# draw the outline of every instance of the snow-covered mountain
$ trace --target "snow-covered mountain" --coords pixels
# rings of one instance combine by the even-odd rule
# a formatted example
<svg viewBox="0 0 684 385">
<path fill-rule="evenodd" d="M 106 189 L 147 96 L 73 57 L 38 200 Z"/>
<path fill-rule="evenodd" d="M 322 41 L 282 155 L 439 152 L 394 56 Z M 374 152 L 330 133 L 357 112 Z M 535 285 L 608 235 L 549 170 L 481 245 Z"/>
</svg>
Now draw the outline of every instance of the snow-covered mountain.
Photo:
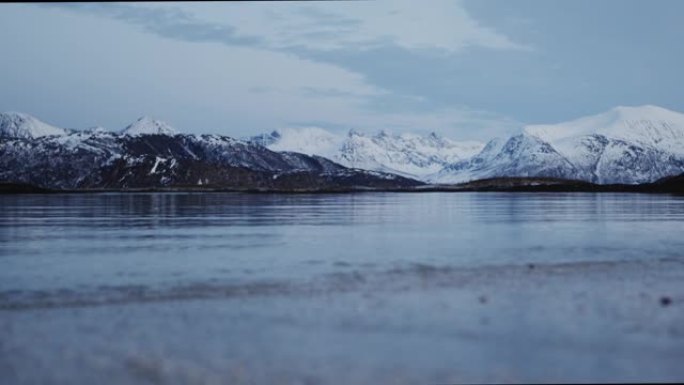
<svg viewBox="0 0 684 385">
<path fill-rule="evenodd" d="M 52 126 L 37 119 L 27 114 L 15 112 L 0 113 L 0 137 L 5 138 L 37 138 L 47 136 L 56 136 L 66 134 L 66 130 Z"/>
<path fill-rule="evenodd" d="M 125 128 L 122 132 L 122 134 L 130 136 L 136 136 L 153 134 L 164 135 L 173 135 L 178 134 L 176 130 L 168 124 L 162 121 L 156 120 L 146 116 L 143 116 Z"/>
<path fill-rule="evenodd" d="M 478 153 L 483 147 L 482 143 L 471 141 L 454 141 L 440 136 L 434 133 L 424 136 L 406 133 L 398 135 L 382 131 L 374 135 L 370 135 L 351 130 L 345 135 L 340 135 L 315 127 L 299 128 L 282 130 L 249 138 L 250 141 L 263 145 L 274 151 L 290 151 L 322 156 L 349 167 L 393 173 L 417 179 L 433 174 L 450 164 L 469 158 Z"/>
<path fill-rule="evenodd" d="M 684 114 L 679 113 L 659 107 L 650 105 L 637 107 L 616 107 L 606 112 L 593 116 L 586 117 L 564 123 L 552 125 L 532 125 L 524 127 L 524 132 L 556 145 L 559 149 L 568 154 L 573 151 L 572 147 L 560 148 L 577 138 L 598 135 L 614 139 L 657 147 L 662 150 L 684 155 Z"/>
<path fill-rule="evenodd" d="M 482 152 L 470 159 L 452 164 L 427 179 L 440 183 L 456 183 L 470 180 L 506 176 L 523 176 L 553 177 L 582 180 L 601 184 L 616 183 L 634 184 L 652 182 L 663 177 L 684 173 L 684 115 L 679 113 L 655 106 L 617 107 L 606 112 L 564 123 L 549 125 L 531 125 L 523 128 L 522 133 L 505 140 L 498 139 L 489 143 Z"/>
<path fill-rule="evenodd" d="M 546 177 L 581 180 L 601 184 L 621 183 L 630 184 L 653 182 L 661 178 L 684 173 L 684 114 L 653 106 L 617 107 L 604 113 L 558 124 L 525 126 L 519 134 L 506 139 L 493 139 L 486 144 L 454 141 L 437 135 L 391 134 L 383 131 L 373 135 L 351 131 L 343 136 L 318 128 L 286 129 L 241 140 L 219 135 L 182 135 L 165 123 L 142 117 L 119 133 L 99 128 L 85 130 L 70 130 L 54 127 L 26 114 L 16 113 L 0 113 L 0 182 L 20 182 L 55 188 L 79 188 L 206 185 L 270 188 L 277 186 L 290 188 L 361 185 L 392 187 L 415 184 L 394 174 L 436 183 L 457 183 L 493 177 Z"/>
<path fill-rule="evenodd" d="M 359 188 L 396 188 L 416 185 L 420 182 L 389 174 L 348 168 L 321 157 L 289 152 L 274 152 L 262 146 L 220 135 L 196 135 L 178 134 L 167 125 L 148 119 L 140 119 L 119 133 L 101 129 L 77 130 L 55 130 L 59 135 L 42 135 L 45 131 L 26 131 L 37 125 L 19 125 L 24 131 L 8 130 L 3 129 L 3 136 L 0 142 L 0 183 L 20 183 L 55 189 L 110 189 L 206 186 L 217 188 L 297 190 L 321 190 Z M 34 122 L 39 121 L 27 115 L 20 114 L 25 121 Z M 1 115 L 3 122 L 9 119 Z"/>
</svg>

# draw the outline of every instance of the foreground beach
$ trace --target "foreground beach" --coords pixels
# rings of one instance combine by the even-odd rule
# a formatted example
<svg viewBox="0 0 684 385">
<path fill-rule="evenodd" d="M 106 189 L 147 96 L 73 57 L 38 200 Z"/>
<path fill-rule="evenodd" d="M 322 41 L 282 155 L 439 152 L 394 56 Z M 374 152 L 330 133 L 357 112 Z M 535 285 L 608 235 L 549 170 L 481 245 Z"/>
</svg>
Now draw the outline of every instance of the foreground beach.
<svg viewBox="0 0 684 385">
<path fill-rule="evenodd" d="M 284 383 L 303 384 L 537 382 L 642 381 L 674 381 L 684 376 L 681 362 L 684 354 L 684 260 L 676 257 L 649 261 L 568 263 L 459 268 L 416 265 L 370 275 L 353 270 L 317 279 L 286 283 L 264 282 L 239 288 L 224 282 L 145 293 L 145 289 L 131 290 L 125 295 L 106 290 L 78 298 L 60 292 L 44 293 L 44 298 L 21 298 L 6 294 L 0 299 L 0 375 L 11 384 L 47 383 L 218 384 Z"/>
</svg>

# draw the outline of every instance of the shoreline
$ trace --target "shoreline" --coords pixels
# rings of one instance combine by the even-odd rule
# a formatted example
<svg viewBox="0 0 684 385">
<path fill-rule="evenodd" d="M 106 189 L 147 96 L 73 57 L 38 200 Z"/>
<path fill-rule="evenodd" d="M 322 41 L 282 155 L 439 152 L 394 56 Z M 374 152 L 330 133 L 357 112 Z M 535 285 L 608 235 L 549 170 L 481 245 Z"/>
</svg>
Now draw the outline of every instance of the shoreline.
<svg viewBox="0 0 684 385">
<path fill-rule="evenodd" d="M 684 174 L 663 179 L 656 182 L 632 185 L 626 184 L 597 184 L 583 181 L 548 178 L 493 178 L 473 181 L 457 184 L 426 184 L 414 186 L 387 188 L 381 188 L 360 186 L 354 187 L 326 188 L 301 188 L 285 189 L 263 188 L 241 188 L 217 186 L 206 186 L 200 187 L 194 186 L 119 188 L 56 189 L 47 188 L 23 183 L 0 183 L 0 195 L 25 194 L 70 194 L 93 193 L 189 193 L 197 192 L 265 194 L 323 194 L 381 192 L 422 193 L 427 192 L 568 192 L 593 193 L 644 193 L 667 194 L 684 194 Z"/>
</svg>

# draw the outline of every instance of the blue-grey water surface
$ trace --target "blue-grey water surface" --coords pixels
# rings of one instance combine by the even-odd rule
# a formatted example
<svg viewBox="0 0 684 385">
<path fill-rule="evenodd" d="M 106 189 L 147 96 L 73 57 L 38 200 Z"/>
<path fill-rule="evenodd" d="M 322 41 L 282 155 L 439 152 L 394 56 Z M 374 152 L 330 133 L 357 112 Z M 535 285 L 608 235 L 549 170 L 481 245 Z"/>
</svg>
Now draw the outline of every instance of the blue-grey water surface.
<svg viewBox="0 0 684 385">
<path fill-rule="evenodd" d="M 684 246 L 684 199 L 672 196 L 624 194 L 533 194 L 462 193 L 306 195 L 262 195 L 203 193 L 179 194 L 95 194 L 8 196 L 2 197 L 0 217 L 0 254 L 3 266 L 0 276 L 0 290 L 66 289 L 125 284 L 159 285 L 206 281 L 213 278 L 245 281 L 278 278 L 305 278 L 350 268 L 385 270 L 414 263 L 465 266 L 573 261 L 602 261 L 679 256 Z"/>
<path fill-rule="evenodd" d="M 681 279 L 684 244 L 684 196 L 642 194 L 482 193 L 241 194 L 237 193 L 104 193 L 0 196 L 0 372 L 13 383 L 91 383 L 103 377 L 117 383 L 275 383 L 336 383 L 496 382 L 662 380 L 683 379 L 684 340 Z M 667 307 L 658 301 L 667 296 Z"/>
</svg>

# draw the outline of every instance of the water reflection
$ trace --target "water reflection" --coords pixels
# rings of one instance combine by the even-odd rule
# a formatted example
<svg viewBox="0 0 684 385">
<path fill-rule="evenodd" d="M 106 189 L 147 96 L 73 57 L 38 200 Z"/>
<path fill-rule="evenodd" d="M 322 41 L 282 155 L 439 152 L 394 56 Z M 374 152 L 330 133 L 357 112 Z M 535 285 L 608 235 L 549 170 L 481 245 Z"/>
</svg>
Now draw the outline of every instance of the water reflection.
<svg viewBox="0 0 684 385">
<path fill-rule="evenodd" d="M 678 196 L 638 194 L 488 193 L 420 193 L 314 194 L 163 193 L 105 194 L 27 195 L 3 196 L 0 202 L 0 258 L 5 266 L 0 272 L 0 289 L 86 287 L 104 283 L 156 285 L 166 283 L 201 282 L 212 279 L 243 281 L 258 279 L 305 279 L 338 272 L 375 270 L 383 271 L 419 263 L 441 266 L 470 266 L 543 262 L 590 261 L 680 257 L 684 246 L 681 235 L 684 212 L 684 200 Z"/>
</svg>

